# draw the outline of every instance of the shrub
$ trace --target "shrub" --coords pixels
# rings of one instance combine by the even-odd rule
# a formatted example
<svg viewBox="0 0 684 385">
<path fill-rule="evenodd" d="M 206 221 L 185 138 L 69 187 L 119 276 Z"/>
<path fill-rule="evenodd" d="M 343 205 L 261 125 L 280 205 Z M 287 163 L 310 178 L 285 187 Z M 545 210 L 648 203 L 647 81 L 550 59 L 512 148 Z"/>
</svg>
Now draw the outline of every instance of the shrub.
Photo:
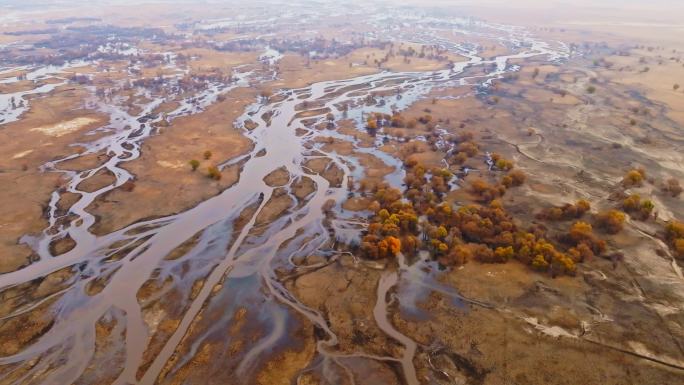
<svg viewBox="0 0 684 385">
<path fill-rule="evenodd" d="M 495 161 L 495 163 L 496 167 L 501 170 L 507 171 L 512 169 L 513 167 L 513 162 L 510 161 L 505 159 L 499 159 Z"/>
<path fill-rule="evenodd" d="M 478 147 L 475 143 L 470 141 L 466 141 L 459 144 L 458 149 L 459 153 L 464 153 L 469 157 L 473 157 L 477 155 L 478 151 Z"/>
<path fill-rule="evenodd" d="M 531 264 L 533 268 L 540 271 L 544 271 L 548 269 L 549 265 L 549 264 L 546 260 L 543 255 L 539 254 L 538 254 L 533 259 Z"/>
<path fill-rule="evenodd" d="M 425 115 L 418 118 L 419 122 L 423 124 L 427 124 L 431 122 L 432 120 L 432 116 L 428 114 Z"/>
<path fill-rule="evenodd" d="M 488 183 L 482 179 L 477 178 L 472 180 L 470 184 L 470 188 L 472 193 L 477 196 L 479 201 L 484 202 L 490 202 L 496 198 L 497 198 L 505 193 L 505 186 L 493 186 Z"/>
<path fill-rule="evenodd" d="M 404 127 L 406 124 L 403 117 L 400 114 L 396 113 L 392 116 L 391 121 L 392 128 L 393 127 Z"/>
<path fill-rule="evenodd" d="M 624 223 L 626 218 L 624 213 L 618 210 L 610 210 L 601 212 L 596 215 L 596 221 L 598 226 L 608 233 L 612 234 L 616 234 L 623 229 Z"/>
<path fill-rule="evenodd" d="M 638 194 L 632 194 L 626 198 L 623 202 L 622 207 L 626 212 L 635 213 L 637 214 L 639 219 L 644 220 L 648 219 L 655 207 L 654 203 L 650 200 L 642 200 Z"/>
<path fill-rule="evenodd" d="M 644 219 L 648 218 L 651 214 L 655 207 L 654 203 L 650 200 L 645 200 L 641 202 L 640 209 L 640 213 Z"/>
<path fill-rule="evenodd" d="M 623 200 L 622 207 L 625 211 L 630 212 L 632 212 L 638 210 L 640 206 L 641 200 L 640 196 L 637 194 L 632 194 L 625 199 Z"/>
<path fill-rule="evenodd" d="M 209 160 L 212 156 L 213 155 L 211 151 L 208 150 L 203 153 L 203 156 L 205 160 Z"/>
<path fill-rule="evenodd" d="M 525 173 L 519 170 L 513 170 L 507 175 L 511 177 L 513 186 L 518 186 L 522 185 L 525 181 L 526 177 Z"/>
<path fill-rule="evenodd" d="M 217 181 L 221 179 L 222 175 L 218 167 L 214 166 L 210 166 L 209 168 L 208 166 L 208 177 L 214 180 L 218 180 Z"/>
<path fill-rule="evenodd" d="M 457 164 L 461 164 L 465 163 L 468 158 L 468 156 L 466 153 L 462 152 L 458 152 L 453 158 L 455 163 Z"/>
<path fill-rule="evenodd" d="M 633 169 L 627 172 L 623 178 L 622 183 L 625 187 L 640 186 L 642 185 L 644 180 L 646 177 L 646 173 L 644 169 L 641 168 L 637 169 Z"/>
<path fill-rule="evenodd" d="M 475 137 L 474 133 L 470 131 L 465 131 L 458 134 L 457 139 L 460 142 L 466 142 L 473 141 L 474 137 Z M 465 127 L 465 123 L 461 123 L 461 128 Z"/>
<path fill-rule="evenodd" d="M 592 227 L 589 223 L 578 221 L 573 224 L 570 229 L 568 235 L 565 239 L 566 243 L 570 243 L 574 245 L 568 252 L 575 262 L 580 262 L 592 258 L 596 255 L 600 255 L 605 251 L 606 247 L 605 241 L 598 239 L 593 233 Z"/>
<path fill-rule="evenodd" d="M 572 240 L 578 243 L 584 240 L 591 238 L 593 235 L 593 230 L 592 226 L 588 223 L 580 221 L 574 223 L 571 227 L 569 231 L 570 236 Z"/>
<path fill-rule="evenodd" d="M 198 168 L 200 164 L 200 162 L 198 160 L 194 159 L 190 160 L 189 163 L 190 167 L 191 165 L 192 171 L 196 171 Z"/>
<path fill-rule="evenodd" d="M 272 97 L 273 93 L 271 90 L 267 89 L 262 89 L 260 93 L 260 95 L 263 99 L 267 101 Z"/>
<path fill-rule="evenodd" d="M 122 190 L 126 192 L 130 192 L 134 191 L 135 187 L 135 182 L 131 180 L 127 180 L 124 184 L 121 185 Z"/>
<path fill-rule="evenodd" d="M 573 275 L 576 271 L 576 266 L 574 261 L 569 257 L 565 254 L 561 253 L 557 253 L 554 257 L 553 262 L 553 266 L 558 266 L 557 269 L 566 274 Z"/>
<path fill-rule="evenodd" d="M 496 258 L 493 251 L 484 244 L 473 244 L 472 249 L 473 247 L 473 253 L 475 257 L 479 262 L 486 263 L 492 263 L 497 262 Z"/>
<path fill-rule="evenodd" d="M 473 259 L 474 257 L 472 244 L 459 244 L 452 248 L 450 252 L 446 255 L 441 257 L 439 260 L 441 264 L 451 266 L 457 266 L 462 265 Z"/>
<path fill-rule="evenodd" d="M 514 250 L 512 246 L 508 246 L 506 247 L 497 247 L 494 251 L 494 255 L 497 262 L 504 263 L 514 258 Z"/>
<path fill-rule="evenodd" d="M 576 202 L 575 206 L 577 209 L 580 216 L 589 211 L 591 207 L 589 202 L 586 200 L 581 199 Z"/>
<path fill-rule="evenodd" d="M 669 194 L 673 197 L 677 197 L 681 194 L 683 190 L 679 183 L 679 181 L 673 178 L 671 178 L 667 180 L 665 184 L 662 188 L 663 192 L 665 192 Z"/>
<path fill-rule="evenodd" d="M 684 258 L 684 238 L 679 238 L 681 239 L 676 239 L 674 242 L 674 250 L 678 258 Z"/>
<path fill-rule="evenodd" d="M 501 180 L 501 184 L 507 188 L 510 188 L 513 184 L 513 179 L 508 175 L 504 175 Z"/>
<path fill-rule="evenodd" d="M 670 221 L 666 226 L 666 236 L 669 241 L 673 241 L 679 238 L 684 238 L 684 223 L 676 221 Z"/>
</svg>

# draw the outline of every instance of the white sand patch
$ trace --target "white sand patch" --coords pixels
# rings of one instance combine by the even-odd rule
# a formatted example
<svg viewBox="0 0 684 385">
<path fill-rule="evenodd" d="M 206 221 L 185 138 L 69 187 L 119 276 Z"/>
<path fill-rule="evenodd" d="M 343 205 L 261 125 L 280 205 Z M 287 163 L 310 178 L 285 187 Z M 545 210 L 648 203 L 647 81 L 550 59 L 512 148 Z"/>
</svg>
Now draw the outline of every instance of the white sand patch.
<svg viewBox="0 0 684 385">
<path fill-rule="evenodd" d="M 558 326 L 547 326 L 540 324 L 537 318 L 533 317 L 523 317 L 522 319 L 531 325 L 537 330 L 547 335 L 554 337 L 562 337 L 575 338 L 577 336 Z"/>
<path fill-rule="evenodd" d="M 18 159 L 23 157 L 33 152 L 33 150 L 28 150 L 16 154 L 11 158 L 14 159 Z"/>
<path fill-rule="evenodd" d="M 160 166 L 165 168 L 178 169 L 185 167 L 185 163 L 180 161 L 171 162 L 167 161 L 158 161 L 155 163 Z"/>
<path fill-rule="evenodd" d="M 69 121 L 61 122 L 57 124 L 50 126 L 45 126 L 37 127 L 30 130 L 32 131 L 38 131 L 48 135 L 57 137 L 65 135 L 97 121 L 96 119 L 87 117 L 79 117 L 81 118 L 76 118 Z"/>
<path fill-rule="evenodd" d="M 667 356 L 660 356 L 655 354 L 648 349 L 643 343 L 636 341 L 627 341 L 627 345 L 636 353 L 638 354 L 665 362 L 675 365 L 682 366 L 684 365 L 684 361 L 674 358 Z"/>
</svg>

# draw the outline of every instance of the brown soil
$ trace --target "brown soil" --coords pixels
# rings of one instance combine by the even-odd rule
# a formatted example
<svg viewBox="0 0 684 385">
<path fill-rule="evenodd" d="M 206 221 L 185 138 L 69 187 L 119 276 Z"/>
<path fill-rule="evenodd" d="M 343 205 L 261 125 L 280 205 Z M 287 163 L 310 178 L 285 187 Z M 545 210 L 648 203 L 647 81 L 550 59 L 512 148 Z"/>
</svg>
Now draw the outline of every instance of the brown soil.
<svg viewBox="0 0 684 385">
<path fill-rule="evenodd" d="M 255 223 L 258 226 L 263 226 L 271 223 L 283 215 L 285 211 L 292 207 L 294 204 L 292 197 L 288 194 L 286 189 L 282 188 L 276 188 L 274 191 L 272 196 L 262 209 L 257 216 Z"/>
<path fill-rule="evenodd" d="M 75 149 L 69 145 L 75 142 L 92 140 L 98 136 L 83 136 L 86 132 L 107 122 L 107 117 L 92 111 L 80 109 L 87 93 L 84 89 L 69 87 L 59 87 L 46 97 L 32 99 L 30 110 L 17 122 L 6 124 L 0 130 L 0 152 L 11 155 L 0 160 L 0 183 L 11 188 L 5 188 L 0 191 L 0 200 L 13 203 L 0 206 L 0 215 L 3 219 L 0 223 L 0 255 L 0 273 L 13 271 L 29 263 L 32 252 L 27 246 L 18 243 L 19 238 L 26 234 L 37 234 L 47 226 L 47 222 L 43 219 L 43 210 L 49 200 L 51 192 L 62 183 L 59 174 L 39 172 L 39 167 L 48 161 L 71 154 Z M 39 131 L 32 131 L 31 128 L 54 125 L 77 118 L 90 118 L 93 122 L 59 137 L 52 136 Z"/>
<path fill-rule="evenodd" d="M 275 170 L 265 177 L 264 181 L 268 186 L 273 187 L 281 187 L 288 183 L 290 179 L 290 174 L 284 166 Z"/>
<path fill-rule="evenodd" d="M 219 193 L 235 183 L 239 176 L 239 166 L 232 166 L 223 170 L 221 180 L 213 181 L 205 175 L 207 167 L 229 160 L 248 151 L 252 144 L 231 124 L 243 111 L 246 105 L 253 102 L 254 91 L 238 89 L 228 94 L 225 101 L 214 104 L 203 113 L 175 120 L 158 135 L 146 140 L 141 157 L 124 165 L 136 176 L 135 187 L 131 192 L 118 188 L 100 199 L 87 209 L 102 219 L 90 230 L 98 234 L 105 234 L 145 218 L 164 216 L 185 210 Z M 198 170 L 193 172 L 188 164 L 189 159 L 202 160 Z M 203 153 L 208 150 L 213 154 L 209 160 L 203 160 Z M 170 195 L 166 192 L 173 188 L 175 193 Z"/>
</svg>

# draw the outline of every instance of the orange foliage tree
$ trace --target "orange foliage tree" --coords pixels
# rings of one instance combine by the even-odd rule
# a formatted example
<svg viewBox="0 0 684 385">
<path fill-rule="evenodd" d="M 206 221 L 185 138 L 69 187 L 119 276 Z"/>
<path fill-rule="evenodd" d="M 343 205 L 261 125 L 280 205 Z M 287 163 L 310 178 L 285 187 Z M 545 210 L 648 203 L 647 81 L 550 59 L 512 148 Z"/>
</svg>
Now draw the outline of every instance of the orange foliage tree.
<svg viewBox="0 0 684 385">
<path fill-rule="evenodd" d="M 622 207 L 625 211 L 629 213 L 633 213 L 638 219 L 645 220 L 649 218 L 651 214 L 655 207 L 654 203 L 650 199 L 642 200 L 638 194 L 630 194 L 627 198 L 623 200 Z"/>
<path fill-rule="evenodd" d="M 471 180 L 469 190 L 480 204 L 469 204 L 457 206 L 443 200 L 448 190 L 448 183 L 454 177 L 448 170 L 436 168 L 429 170 L 414 160 L 405 162 L 406 174 L 404 192 L 381 184 L 376 188 L 369 208 L 374 214 L 362 240 L 361 250 L 365 257 L 371 259 L 391 258 L 400 253 L 413 254 L 419 249 L 427 250 L 442 264 L 450 266 L 463 264 L 473 260 L 484 263 L 505 263 L 514 259 L 541 271 L 547 271 L 554 275 L 576 273 L 576 263 L 603 252 L 606 244 L 596 238 L 591 225 L 585 222 L 576 222 L 563 240 L 567 247 L 565 252 L 547 240 L 546 230 L 539 226 L 524 230 L 519 229 L 498 198 L 504 195 L 508 186 L 521 185 L 526 177 L 521 171 L 513 169 L 505 175 L 500 183 L 492 184 L 478 178 Z M 562 217 L 579 218 L 591 208 L 587 201 L 579 201 L 575 204 L 563 206 L 560 210 Z M 472 139 L 466 134 L 462 139 Z M 508 178 L 507 186 L 503 179 Z"/>
<path fill-rule="evenodd" d="M 582 218 L 586 212 L 590 211 L 590 203 L 585 200 L 579 200 L 574 204 L 566 204 L 562 206 L 545 209 L 536 215 L 538 219 L 555 221 L 577 219 Z"/>
<path fill-rule="evenodd" d="M 673 197 L 677 197 L 682 193 L 683 189 L 680 185 L 679 181 L 673 178 L 669 178 L 665 183 L 662 188 L 663 192 L 670 194 Z"/>
<path fill-rule="evenodd" d="M 609 210 L 598 213 L 595 217 L 597 225 L 605 231 L 610 234 L 616 234 L 622 230 L 625 222 L 626 218 L 624 213 L 618 210 Z"/>
<path fill-rule="evenodd" d="M 623 178 L 622 183 L 625 187 L 642 186 L 643 182 L 646 177 L 646 172 L 642 167 L 637 169 L 633 169 L 627 172 Z"/>
<path fill-rule="evenodd" d="M 672 247 L 675 253 L 678 258 L 684 258 L 684 223 L 676 221 L 670 221 L 666 226 L 666 238 Z"/>
</svg>

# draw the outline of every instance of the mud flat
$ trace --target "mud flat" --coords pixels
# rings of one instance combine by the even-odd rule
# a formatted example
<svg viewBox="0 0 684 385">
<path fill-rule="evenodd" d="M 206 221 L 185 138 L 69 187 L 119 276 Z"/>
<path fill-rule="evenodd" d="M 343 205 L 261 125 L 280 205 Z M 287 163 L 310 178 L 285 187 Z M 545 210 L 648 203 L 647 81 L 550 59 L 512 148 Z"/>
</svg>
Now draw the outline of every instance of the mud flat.
<svg viewBox="0 0 684 385">
<path fill-rule="evenodd" d="M 19 238 L 26 234 L 36 234 L 46 227 L 47 223 L 43 217 L 42 213 L 52 191 L 62 183 L 60 175 L 40 172 L 40 166 L 51 160 L 72 153 L 74 142 L 92 140 L 86 134 L 91 130 L 105 123 L 108 117 L 93 110 L 82 110 L 82 101 L 89 94 L 84 90 L 61 86 L 46 97 L 32 100 L 32 109 L 20 120 L 0 126 L 0 138 L 2 138 L 2 153 L 9 155 L 0 160 L 1 177 L 3 185 L 13 186 L 2 190 L 2 200 L 13 203 L 2 206 L 3 228 L 1 246 L 0 271 L 5 272 L 12 271 L 27 264 L 32 254 L 29 246 L 18 244 Z"/>
<path fill-rule="evenodd" d="M 131 190 L 117 189 L 95 201 L 87 210 L 102 219 L 97 222 L 92 231 L 99 234 L 106 234 L 143 219 L 166 216 L 183 211 L 219 193 L 232 185 L 239 179 L 240 165 L 225 167 L 221 173 L 221 180 L 213 181 L 207 175 L 207 169 L 224 163 L 248 152 L 253 145 L 232 123 L 243 113 L 245 107 L 254 102 L 255 93 L 245 90 L 237 90 L 228 94 L 223 102 L 216 103 L 202 113 L 174 120 L 169 126 L 161 128 L 159 134 L 148 139 L 141 157 L 128 163 L 126 167 L 136 177 Z M 193 159 L 200 161 L 197 171 L 192 172 L 188 162 Z M 210 159 L 203 159 L 206 151 L 211 152 Z M 167 193 L 171 188 L 176 192 L 171 195 Z"/>
</svg>

